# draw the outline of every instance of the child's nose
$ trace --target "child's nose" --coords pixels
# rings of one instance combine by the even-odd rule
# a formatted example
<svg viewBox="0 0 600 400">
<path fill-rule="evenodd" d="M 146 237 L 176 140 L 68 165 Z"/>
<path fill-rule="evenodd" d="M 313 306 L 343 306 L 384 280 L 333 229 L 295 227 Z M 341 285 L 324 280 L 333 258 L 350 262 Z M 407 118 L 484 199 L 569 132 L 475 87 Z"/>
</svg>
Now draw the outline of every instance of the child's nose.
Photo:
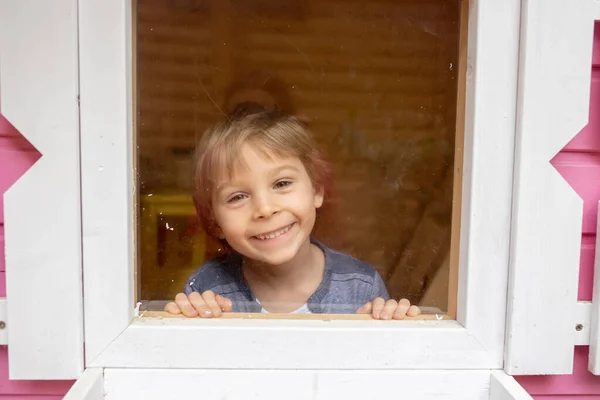
<svg viewBox="0 0 600 400">
<path fill-rule="evenodd" d="M 271 196 L 265 195 L 260 196 L 255 196 L 255 218 L 267 218 L 275 214 L 280 210 L 274 201 Z"/>
</svg>

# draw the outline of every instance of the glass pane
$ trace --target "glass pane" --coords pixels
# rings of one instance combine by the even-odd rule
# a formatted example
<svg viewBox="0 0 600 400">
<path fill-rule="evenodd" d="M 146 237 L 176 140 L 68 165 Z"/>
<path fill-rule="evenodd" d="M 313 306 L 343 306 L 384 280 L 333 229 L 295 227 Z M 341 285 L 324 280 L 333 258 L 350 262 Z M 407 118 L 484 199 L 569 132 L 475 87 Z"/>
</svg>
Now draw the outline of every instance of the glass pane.
<svg viewBox="0 0 600 400">
<path fill-rule="evenodd" d="M 140 193 L 139 254 L 140 300 L 169 300 L 182 291 L 188 277 L 204 262 L 228 251 L 219 240 L 202 231 L 192 201 L 192 175 L 194 146 L 205 130 L 241 103 L 254 102 L 295 116 L 309 128 L 333 168 L 331 205 L 320 212 L 312 237 L 325 245 L 374 266 L 394 299 L 406 298 L 426 311 L 443 312 L 447 310 L 450 257 L 458 64 L 459 0 L 384 0 L 375 2 L 340 0 L 138 0 L 136 8 L 136 82 L 138 185 Z"/>
</svg>

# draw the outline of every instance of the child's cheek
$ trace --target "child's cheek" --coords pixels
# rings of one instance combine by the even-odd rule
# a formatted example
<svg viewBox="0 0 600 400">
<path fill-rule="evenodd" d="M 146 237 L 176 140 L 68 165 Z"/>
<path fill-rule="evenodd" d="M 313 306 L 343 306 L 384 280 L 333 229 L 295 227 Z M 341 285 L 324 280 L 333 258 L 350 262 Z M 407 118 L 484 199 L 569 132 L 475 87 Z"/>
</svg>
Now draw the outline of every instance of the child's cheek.
<svg viewBox="0 0 600 400">
<path fill-rule="evenodd" d="M 246 228 L 243 215 L 239 212 L 231 211 L 224 213 L 220 216 L 222 221 L 221 226 L 223 233 L 228 240 L 235 240 L 243 237 Z"/>
</svg>

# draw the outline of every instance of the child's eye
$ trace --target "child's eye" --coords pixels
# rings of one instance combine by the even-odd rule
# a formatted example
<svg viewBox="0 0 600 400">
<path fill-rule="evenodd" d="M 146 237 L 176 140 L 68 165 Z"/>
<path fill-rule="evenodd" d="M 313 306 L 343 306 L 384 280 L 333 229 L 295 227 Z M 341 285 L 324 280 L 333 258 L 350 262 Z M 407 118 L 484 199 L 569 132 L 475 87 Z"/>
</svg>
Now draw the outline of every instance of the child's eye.
<svg viewBox="0 0 600 400">
<path fill-rule="evenodd" d="M 288 180 L 282 180 L 277 182 L 276 182 L 274 186 L 275 189 L 279 189 L 284 188 L 292 184 L 292 182 Z"/>
<path fill-rule="evenodd" d="M 226 202 L 229 203 L 234 203 L 242 200 L 246 198 L 247 196 L 244 194 L 235 194 L 227 199 Z"/>
</svg>

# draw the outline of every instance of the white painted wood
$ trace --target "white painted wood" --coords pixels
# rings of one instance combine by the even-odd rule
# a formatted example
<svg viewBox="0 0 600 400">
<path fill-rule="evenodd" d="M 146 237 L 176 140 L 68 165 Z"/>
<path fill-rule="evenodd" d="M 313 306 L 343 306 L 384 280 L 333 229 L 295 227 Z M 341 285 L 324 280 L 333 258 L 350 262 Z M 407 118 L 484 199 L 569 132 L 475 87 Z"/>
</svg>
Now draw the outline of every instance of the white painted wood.
<svg viewBox="0 0 600 400">
<path fill-rule="evenodd" d="M 591 322 L 592 304 L 591 302 L 577 302 L 574 313 L 575 317 L 575 324 L 573 327 L 573 331 L 575 336 L 574 345 L 590 345 Z M 578 325 L 581 325 L 580 330 L 578 330 Z"/>
<path fill-rule="evenodd" d="M 78 377 L 83 369 L 83 326 L 81 270 L 81 237 L 78 90 L 77 19 L 77 0 L 67 0 L 47 2 L 26 0 L 21 1 L 1 0 L 0 5 L 0 63 L 1 99 L 3 115 L 42 153 L 41 159 L 5 193 L 6 272 L 9 325 L 9 374 L 11 379 L 65 379 Z"/>
<path fill-rule="evenodd" d="M 7 345 L 8 343 L 8 331 L 6 327 L 7 319 L 7 303 L 5 298 L 0 298 L 0 323 L 5 323 L 4 327 L 0 327 L 0 345 Z"/>
<path fill-rule="evenodd" d="M 600 234 L 598 234 L 596 238 L 596 245 L 594 269 L 593 296 L 591 311 L 591 320 L 590 347 L 588 368 L 591 373 L 595 375 L 600 375 Z M 600 213 L 598 217 L 597 227 L 600 228 Z M 600 201 L 597 208 L 600 210 Z"/>
<path fill-rule="evenodd" d="M 453 369 L 502 368 L 503 361 L 508 265 L 514 131 L 516 100 L 519 10 L 518 0 L 503 2 L 471 2 L 470 27 L 464 193 L 458 322 L 424 322 L 416 327 L 414 323 L 350 321 L 327 322 L 309 321 L 224 321 L 138 320 L 127 326 L 133 315 L 133 238 L 134 192 L 131 177 L 131 91 L 130 9 L 118 0 L 91 0 L 80 3 L 80 24 L 83 217 L 86 327 L 86 352 L 88 365 L 99 367 L 206 368 L 262 368 Z M 200 348 L 198 343 L 210 344 Z"/>
<path fill-rule="evenodd" d="M 104 400 L 104 383 L 103 368 L 87 368 L 71 388 L 62 400 Z"/>
<path fill-rule="evenodd" d="M 510 374 L 568 374 L 572 372 L 573 358 L 573 328 L 575 324 L 573 309 L 577 301 L 577 293 L 582 221 L 582 200 L 549 162 L 586 124 L 588 120 L 593 29 L 593 19 L 586 1 L 578 2 L 563 0 L 523 0 L 518 114 L 513 203 L 506 361 L 506 371 Z"/>
<path fill-rule="evenodd" d="M 600 0 L 592 0 L 591 5 L 591 12 L 594 17 L 595 20 L 600 20 Z"/>
<path fill-rule="evenodd" d="M 391 393 L 398 393 L 401 399 L 430 400 L 436 399 L 455 400 L 487 400 L 489 397 L 490 371 L 369 371 L 281 371 L 261 370 L 245 371 L 221 370 L 105 369 L 106 400 L 117 400 L 142 399 L 149 400 L 187 398 L 242 400 L 269 400 L 273 399 L 300 400 L 310 399 L 319 400 L 341 399 L 348 400 L 389 400 Z"/>
<path fill-rule="evenodd" d="M 132 90 L 130 37 L 131 31 L 131 1 L 113 0 L 79 1 L 81 120 L 81 143 L 84 281 L 85 289 L 86 361 L 92 360 L 117 336 L 127 327 L 133 315 L 134 299 L 134 245 L 133 164 L 132 105 L 131 94 Z"/>
<path fill-rule="evenodd" d="M 485 369 L 501 368 L 496 359 L 476 338 L 455 321 L 326 321 L 238 320 L 226 319 L 220 320 L 138 318 L 98 356 L 88 365 L 96 367 L 158 368 L 170 366 L 179 368 L 310 369 Z"/>
<path fill-rule="evenodd" d="M 492 371 L 490 379 L 490 387 L 489 400 L 531 400 L 533 399 L 526 391 L 514 378 L 508 375 L 503 371 Z"/>
<path fill-rule="evenodd" d="M 500 366 L 503 362 L 507 283 L 508 271 L 515 118 L 519 40 L 520 0 L 502 1 L 470 1 L 469 44 L 467 74 L 466 127 L 464 149 L 462 218 L 461 225 L 458 310 L 458 319 L 495 357 Z"/>
</svg>

